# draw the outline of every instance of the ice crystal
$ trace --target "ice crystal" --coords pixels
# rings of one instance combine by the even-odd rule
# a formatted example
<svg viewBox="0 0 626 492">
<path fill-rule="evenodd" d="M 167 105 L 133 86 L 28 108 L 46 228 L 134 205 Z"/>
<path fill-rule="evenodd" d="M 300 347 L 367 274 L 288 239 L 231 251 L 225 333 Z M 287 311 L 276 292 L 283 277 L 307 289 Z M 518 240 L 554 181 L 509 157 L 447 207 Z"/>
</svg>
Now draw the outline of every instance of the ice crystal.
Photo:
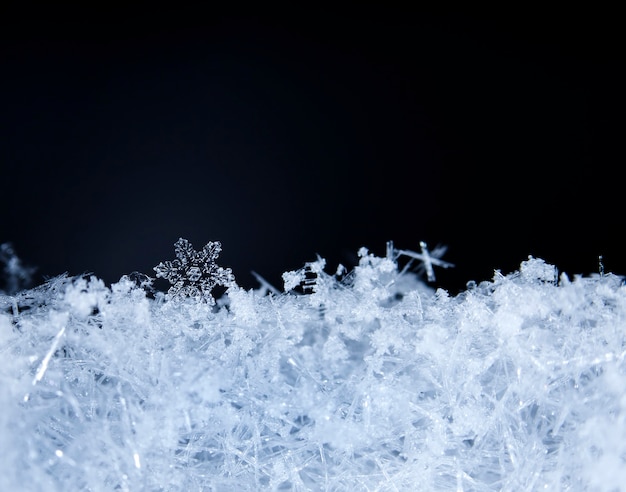
<svg viewBox="0 0 626 492">
<path fill-rule="evenodd" d="M 4 279 L 6 284 L 5 289 L 7 294 L 13 294 L 30 286 L 32 282 L 32 275 L 36 269 L 23 265 L 20 259 L 16 254 L 11 243 L 4 243 L 0 245 L 0 265 L 4 264 Z"/>
<path fill-rule="evenodd" d="M 172 284 L 167 294 L 169 299 L 177 299 L 192 298 L 206 302 L 212 305 L 215 301 L 211 293 L 214 287 L 218 285 L 228 287 L 234 284 L 234 277 L 230 269 L 219 267 L 216 262 L 218 256 L 221 251 L 221 243 L 217 241 L 208 243 L 199 251 L 195 251 L 191 243 L 182 237 L 175 244 L 176 260 L 159 263 L 154 269 L 157 277 L 166 279 Z"/>
<path fill-rule="evenodd" d="M 476 283 L 455 297 L 428 285 L 426 278 L 396 263 L 399 253 L 390 242 L 385 258 L 360 249 L 358 265 L 348 273 L 328 274 L 322 257 L 284 276 L 286 293 L 261 280 L 261 289 L 247 291 L 232 283 L 216 308 L 204 302 L 164 303 L 146 295 L 146 278 L 126 276 L 109 287 L 95 277 L 58 277 L 35 289 L 0 296 L 0 490 L 39 491 L 324 491 L 554 491 L 626 491 L 626 285 L 612 273 L 570 279 L 542 260 L 530 257 L 513 273 L 495 272 L 493 280 Z M 177 243 L 178 258 L 158 270 L 183 285 L 175 292 L 184 292 L 193 268 L 214 267 L 218 250 L 211 244 L 198 254 L 183 239 Z M 232 276 L 222 273 L 221 282 L 230 283 Z"/>
<path fill-rule="evenodd" d="M 422 262 L 422 267 L 426 273 L 428 282 L 434 282 L 436 279 L 433 266 L 438 266 L 444 268 L 450 268 L 455 266 L 452 263 L 446 262 L 440 259 L 446 251 L 448 247 L 440 246 L 430 252 L 425 242 L 420 241 L 421 254 L 410 250 L 393 250 L 393 243 L 388 244 L 388 257 L 391 254 L 398 256 L 404 255 Z"/>
</svg>

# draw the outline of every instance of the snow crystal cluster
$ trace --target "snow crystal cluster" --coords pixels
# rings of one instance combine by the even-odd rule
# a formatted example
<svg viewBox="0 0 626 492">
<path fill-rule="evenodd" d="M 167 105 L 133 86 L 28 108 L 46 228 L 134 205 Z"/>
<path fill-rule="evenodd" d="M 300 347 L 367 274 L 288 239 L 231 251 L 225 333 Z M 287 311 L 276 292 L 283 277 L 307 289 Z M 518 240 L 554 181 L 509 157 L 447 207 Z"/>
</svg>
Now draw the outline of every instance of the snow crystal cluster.
<svg viewBox="0 0 626 492">
<path fill-rule="evenodd" d="M 266 285 L 256 291 L 239 288 L 229 271 L 215 269 L 216 245 L 199 254 L 179 243 L 179 263 L 161 264 L 157 271 L 180 287 L 169 293 L 154 292 L 149 276 L 125 276 L 109 287 L 97 278 L 59 276 L 36 288 L 0 294 L 0 491 L 251 491 L 266 490 L 357 491 L 626 490 L 626 290 L 620 277 L 610 274 L 570 279 L 540 259 L 528 258 L 516 272 L 472 285 L 456 297 L 432 288 L 410 269 L 399 268 L 399 250 L 389 247 L 386 257 L 378 257 L 361 248 L 359 265 L 351 272 L 326 273 L 323 258 L 306 264 L 301 270 L 284 273 L 284 293 Z M 208 301 L 209 287 L 222 282 L 227 292 L 214 303 Z"/>
</svg>

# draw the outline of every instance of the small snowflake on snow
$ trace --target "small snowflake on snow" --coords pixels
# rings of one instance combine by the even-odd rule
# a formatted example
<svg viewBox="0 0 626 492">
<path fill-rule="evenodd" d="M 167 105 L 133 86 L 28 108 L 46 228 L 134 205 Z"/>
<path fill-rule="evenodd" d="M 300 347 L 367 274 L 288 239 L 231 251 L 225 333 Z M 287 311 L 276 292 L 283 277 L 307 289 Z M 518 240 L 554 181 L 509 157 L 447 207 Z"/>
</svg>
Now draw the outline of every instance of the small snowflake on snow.
<svg viewBox="0 0 626 492">
<path fill-rule="evenodd" d="M 168 291 L 168 298 L 173 299 L 181 299 L 189 297 L 212 304 L 216 303 L 211 292 L 216 285 L 227 287 L 233 285 L 234 277 L 230 269 L 220 267 L 215 263 L 221 251 L 221 242 L 210 242 L 199 251 L 195 251 L 188 240 L 181 238 L 175 243 L 176 260 L 162 262 L 154 268 L 157 277 L 167 279 L 172 285 Z"/>
</svg>

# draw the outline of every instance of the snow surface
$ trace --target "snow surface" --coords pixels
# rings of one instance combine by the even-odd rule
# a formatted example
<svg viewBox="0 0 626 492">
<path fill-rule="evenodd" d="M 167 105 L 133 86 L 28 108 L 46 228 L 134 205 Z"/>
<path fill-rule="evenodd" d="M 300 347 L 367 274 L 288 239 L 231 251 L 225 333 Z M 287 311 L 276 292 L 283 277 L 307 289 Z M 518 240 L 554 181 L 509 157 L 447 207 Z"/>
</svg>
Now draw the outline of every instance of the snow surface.
<svg viewBox="0 0 626 492">
<path fill-rule="evenodd" d="M 286 293 L 267 288 L 245 291 L 233 283 L 215 305 L 190 298 L 175 300 L 152 290 L 149 277 L 124 277 L 110 288 L 95 277 L 57 277 L 36 288 L 0 296 L 0 491 L 219 491 L 294 490 L 357 491 L 626 490 L 626 291 L 621 277 L 610 274 L 570 279 L 540 259 L 528 258 L 517 271 L 474 286 L 456 296 L 429 287 L 418 275 L 398 267 L 396 256 L 377 257 L 362 248 L 360 263 L 352 272 L 325 273 L 323 258 L 285 275 Z"/>
</svg>

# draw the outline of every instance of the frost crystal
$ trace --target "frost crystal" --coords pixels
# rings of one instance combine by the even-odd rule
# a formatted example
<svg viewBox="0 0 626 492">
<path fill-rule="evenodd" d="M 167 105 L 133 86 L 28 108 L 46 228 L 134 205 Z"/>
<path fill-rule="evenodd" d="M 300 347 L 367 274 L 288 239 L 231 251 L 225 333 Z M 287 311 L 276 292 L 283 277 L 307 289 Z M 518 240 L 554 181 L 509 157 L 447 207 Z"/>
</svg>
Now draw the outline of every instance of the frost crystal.
<svg viewBox="0 0 626 492">
<path fill-rule="evenodd" d="M 236 286 L 229 272 L 214 265 L 220 246 L 212 243 L 198 253 L 182 238 L 177 244 L 178 259 L 156 267 L 159 274 L 173 282 L 173 295 L 203 294 L 202 288 L 230 284 L 221 310 L 205 302 L 173 303 L 146 296 L 146 278 L 128 275 L 109 287 L 95 277 L 58 277 L 37 288 L 0 297 L 0 491 L 41 492 L 88 491 L 229 491 L 245 492 L 284 491 L 553 491 L 626 492 L 626 286 L 623 278 L 610 273 L 570 279 L 563 272 L 556 281 L 556 267 L 530 256 L 515 273 L 499 273 L 455 296 L 427 284 L 427 276 L 397 264 L 400 253 L 424 264 L 425 253 L 399 251 L 389 242 L 385 258 L 361 248 L 357 267 L 341 277 L 326 272 L 323 257 L 285 275 L 286 293 L 261 282 L 262 289 L 247 291 Z"/>
<path fill-rule="evenodd" d="M 434 265 L 444 268 L 454 267 L 454 265 L 448 262 L 443 261 L 440 259 L 447 250 L 446 246 L 441 246 L 430 252 L 425 242 L 420 241 L 421 254 L 410 250 L 397 250 L 397 255 L 404 255 L 421 261 L 426 272 L 428 282 L 433 282 L 436 280 L 433 265 Z M 393 243 L 387 245 L 389 256 L 394 254 Z"/>
<path fill-rule="evenodd" d="M 15 294 L 21 290 L 29 287 L 32 282 L 32 275 L 36 269 L 24 266 L 19 258 L 15 253 L 13 247 L 10 243 L 4 243 L 0 245 L 0 265 L 4 264 L 4 278 L 6 285 L 5 289 L 7 294 Z"/>
<path fill-rule="evenodd" d="M 211 292 L 216 285 L 228 287 L 234 283 L 234 277 L 230 269 L 219 267 L 215 262 L 221 251 L 221 242 L 210 242 L 199 251 L 195 251 L 188 240 L 181 238 L 175 244 L 176 260 L 162 262 L 154 268 L 156 276 L 167 279 L 172 285 L 168 291 L 168 298 L 173 299 L 183 299 L 189 297 L 206 302 L 212 306 L 215 302 Z"/>
</svg>

